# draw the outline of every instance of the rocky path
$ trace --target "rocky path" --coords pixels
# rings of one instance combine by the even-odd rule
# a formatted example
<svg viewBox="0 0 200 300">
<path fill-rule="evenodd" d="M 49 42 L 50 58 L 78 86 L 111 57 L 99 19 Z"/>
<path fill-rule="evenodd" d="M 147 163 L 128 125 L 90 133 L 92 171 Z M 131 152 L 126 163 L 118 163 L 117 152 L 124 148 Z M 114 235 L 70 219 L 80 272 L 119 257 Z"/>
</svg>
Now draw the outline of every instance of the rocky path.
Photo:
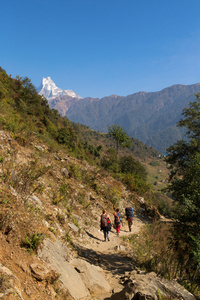
<svg viewBox="0 0 200 300">
<path fill-rule="evenodd" d="M 136 217 L 134 220 L 133 225 L 132 232 L 129 232 L 127 222 L 121 228 L 120 234 L 118 237 L 114 228 L 112 228 L 110 235 L 110 241 L 104 242 L 103 234 L 100 230 L 96 228 L 92 228 L 86 232 L 87 236 L 87 242 L 84 246 L 76 245 L 79 256 L 83 258 L 91 264 L 98 266 L 100 266 L 103 270 L 104 275 L 111 287 L 111 291 L 115 292 L 115 293 L 123 289 L 122 279 L 126 273 L 131 271 L 134 269 L 135 265 L 131 258 L 127 256 L 127 252 L 131 250 L 126 245 L 122 245 L 125 237 L 139 232 L 144 223 L 145 222 Z M 102 294 L 98 296 L 95 296 L 95 299 L 100 300 L 108 298 L 111 296 L 111 292 L 109 295 Z"/>
</svg>

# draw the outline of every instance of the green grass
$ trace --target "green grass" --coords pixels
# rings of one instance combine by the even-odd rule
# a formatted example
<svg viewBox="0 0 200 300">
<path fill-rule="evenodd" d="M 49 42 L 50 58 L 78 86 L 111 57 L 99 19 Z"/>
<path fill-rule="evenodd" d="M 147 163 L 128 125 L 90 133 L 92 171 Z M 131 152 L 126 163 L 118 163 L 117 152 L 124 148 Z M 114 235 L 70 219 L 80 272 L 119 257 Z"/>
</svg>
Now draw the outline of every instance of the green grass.
<svg viewBox="0 0 200 300">
<path fill-rule="evenodd" d="M 147 182 L 153 185 L 155 191 L 159 191 L 165 187 L 167 183 L 167 180 L 169 171 L 166 166 L 166 163 L 161 159 L 160 158 L 159 165 L 150 165 L 150 163 L 151 161 L 146 162 L 145 165 L 146 168 L 148 173 L 147 178 Z M 155 185 L 155 182 L 157 182 L 157 185 Z M 160 171 L 161 169 L 161 173 Z"/>
</svg>

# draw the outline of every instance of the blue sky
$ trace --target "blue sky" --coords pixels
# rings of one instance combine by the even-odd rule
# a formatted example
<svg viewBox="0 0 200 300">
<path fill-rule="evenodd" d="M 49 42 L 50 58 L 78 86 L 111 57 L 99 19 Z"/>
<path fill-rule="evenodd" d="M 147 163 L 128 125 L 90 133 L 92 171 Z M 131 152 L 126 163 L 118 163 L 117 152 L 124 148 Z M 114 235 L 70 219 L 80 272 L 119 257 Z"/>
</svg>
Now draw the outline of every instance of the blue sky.
<svg viewBox="0 0 200 300">
<path fill-rule="evenodd" d="M 50 76 L 57 86 L 62 89 L 70 89 L 84 97 L 102 97 L 114 94 L 124 96 L 141 91 L 157 91 L 174 84 L 192 84 L 200 82 L 200 0 L 194 0 L 84 0 L 10 0 L 6 1 L 0 0 L 1 17 L 0 22 L 0 65 L 11 76 L 29 77 L 36 88 L 40 85 L 42 77 Z"/>
</svg>

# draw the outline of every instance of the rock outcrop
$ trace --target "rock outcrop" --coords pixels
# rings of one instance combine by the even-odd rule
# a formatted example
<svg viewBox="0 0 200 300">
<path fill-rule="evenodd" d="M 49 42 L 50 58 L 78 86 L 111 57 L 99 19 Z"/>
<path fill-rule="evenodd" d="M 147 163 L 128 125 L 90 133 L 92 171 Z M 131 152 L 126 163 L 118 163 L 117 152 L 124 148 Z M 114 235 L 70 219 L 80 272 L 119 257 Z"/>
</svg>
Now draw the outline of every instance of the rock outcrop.
<svg viewBox="0 0 200 300">
<path fill-rule="evenodd" d="M 152 272 L 147 274 L 138 274 L 136 270 L 130 274 L 129 278 L 125 281 L 126 283 L 124 288 L 121 292 L 113 294 L 111 297 L 106 298 L 106 300 L 110 299 L 111 300 L 143 300 L 150 299 L 148 300 L 170 299 L 174 299 L 191 300 L 195 300 L 196 298 L 179 284 L 173 280 L 172 281 L 160 278 L 156 274 Z"/>
</svg>

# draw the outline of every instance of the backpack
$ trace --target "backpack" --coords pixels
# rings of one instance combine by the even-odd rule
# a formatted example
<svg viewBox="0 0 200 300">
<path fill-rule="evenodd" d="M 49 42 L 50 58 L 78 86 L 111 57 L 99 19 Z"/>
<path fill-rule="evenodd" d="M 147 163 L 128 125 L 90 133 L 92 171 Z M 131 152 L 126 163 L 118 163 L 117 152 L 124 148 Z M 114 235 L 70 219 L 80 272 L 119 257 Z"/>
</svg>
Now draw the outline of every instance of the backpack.
<svg viewBox="0 0 200 300">
<path fill-rule="evenodd" d="M 115 217 L 115 222 L 114 220 L 115 224 L 116 225 L 120 225 L 121 221 L 120 222 L 120 218 L 118 214 L 116 214 Z"/>
<path fill-rule="evenodd" d="M 134 217 L 134 215 L 133 208 L 131 207 L 126 207 L 125 211 L 127 219 L 132 218 L 130 217 Z"/>
<path fill-rule="evenodd" d="M 101 217 L 101 226 L 103 227 L 107 227 L 108 225 L 107 213 L 106 215 L 102 214 Z"/>
</svg>

